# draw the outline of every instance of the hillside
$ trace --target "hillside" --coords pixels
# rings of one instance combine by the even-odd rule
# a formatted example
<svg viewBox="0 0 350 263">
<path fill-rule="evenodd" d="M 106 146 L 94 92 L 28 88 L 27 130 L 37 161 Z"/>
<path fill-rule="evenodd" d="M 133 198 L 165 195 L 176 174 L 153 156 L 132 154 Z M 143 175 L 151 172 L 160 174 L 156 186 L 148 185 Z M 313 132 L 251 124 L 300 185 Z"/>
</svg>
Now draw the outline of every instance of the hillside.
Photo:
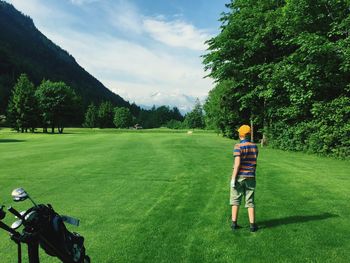
<svg viewBox="0 0 350 263">
<path fill-rule="evenodd" d="M 72 56 L 51 41 L 36 28 L 31 18 L 24 15 L 13 7 L 12 5 L 0 0 L 0 114 L 5 111 L 11 91 L 18 77 L 22 73 L 27 73 L 30 79 L 37 85 L 44 79 L 49 79 L 53 81 L 63 81 L 70 85 L 82 98 L 84 107 L 91 102 L 97 103 L 104 100 L 110 100 L 117 106 L 129 106 L 129 103 L 119 96 L 110 91 L 100 82 L 80 66 Z"/>
</svg>

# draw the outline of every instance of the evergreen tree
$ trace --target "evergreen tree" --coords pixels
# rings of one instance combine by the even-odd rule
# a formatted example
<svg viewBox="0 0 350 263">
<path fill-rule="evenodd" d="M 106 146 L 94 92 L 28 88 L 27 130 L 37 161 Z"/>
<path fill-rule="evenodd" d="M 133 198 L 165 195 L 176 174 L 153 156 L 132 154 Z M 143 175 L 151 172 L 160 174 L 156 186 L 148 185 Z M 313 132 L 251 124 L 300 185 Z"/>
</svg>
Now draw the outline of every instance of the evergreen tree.
<svg viewBox="0 0 350 263">
<path fill-rule="evenodd" d="M 141 124 L 144 128 L 154 128 L 164 126 L 169 126 L 167 125 L 169 121 L 174 120 L 182 122 L 184 118 L 177 107 L 172 107 L 174 108 L 170 109 L 169 106 L 164 106 L 156 107 L 154 104 L 153 107 L 149 110 L 141 109 L 138 114 L 137 119 L 137 123 Z"/>
<path fill-rule="evenodd" d="M 158 127 L 160 127 L 166 124 L 171 118 L 172 113 L 171 112 L 168 106 L 163 106 L 165 105 L 158 107 L 154 112 L 154 116 L 157 128 Z"/>
<path fill-rule="evenodd" d="M 170 114 L 171 116 L 170 115 L 170 120 L 176 120 L 182 122 L 184 119 L 183 115 L 182 115 L 177 107 L 173 107 Z"/>
<path fill-rule="evenodd" d="M 6 124 L 6 116 L 4 115 L 0 115 L 0 127 L 1 127 Z"/>
<path fill-rule="evenodd" d="M 185 118 L 185 122 L 188 128 L 204 128 L 205 124 L 204 123 L 203 109 L 201 104 L 198 98 L 197 99 L 193 110 L 187 114 L 186 114 Z"/>
<path fill-rule="evenodd" d="M 39 113 L 38 108 L 38 104 L 35 95 L 35 89 L 33 84 L 28 78 L 26 74 L 21 74 L 13 90 L 11 100 L 10 98 L 8 109 L 8 118 L 10 126 L 17 131 L 26 132 L 29 128 L 33 133 L 38 124 Z"/>
</svg>

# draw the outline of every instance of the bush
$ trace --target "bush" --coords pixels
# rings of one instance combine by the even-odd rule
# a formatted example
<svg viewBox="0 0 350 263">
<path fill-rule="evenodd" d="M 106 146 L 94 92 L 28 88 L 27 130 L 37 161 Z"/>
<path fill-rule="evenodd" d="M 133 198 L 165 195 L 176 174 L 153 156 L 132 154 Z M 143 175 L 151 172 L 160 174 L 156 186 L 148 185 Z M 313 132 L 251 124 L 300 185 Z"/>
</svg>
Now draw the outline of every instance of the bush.
<svg viewBox="0 0 350 263">
<path fill-rule="evenodd" d="M 182 129 L 186 128 L 183 123 L 183 122 L 176 120 L 171 120 L 166 123 L 166 127 L 170 129 Z"/>
<path fill-rule="evenodd" d="M 314 103 L 311 111 L 313 119 L 301 122 L 294 125 L 289 125 L 283 122 L 278 122 L 272 125 L 269 131 L 270 142 L 273 147 L 279 148 L 285 150 L 304 151 L 318 153 L 324 155 L 332 156 L 342 158 L 348 158 L 350 154 L 350 98 L 346 97 L 339 97 L 327 103 Z"/>
</svg>

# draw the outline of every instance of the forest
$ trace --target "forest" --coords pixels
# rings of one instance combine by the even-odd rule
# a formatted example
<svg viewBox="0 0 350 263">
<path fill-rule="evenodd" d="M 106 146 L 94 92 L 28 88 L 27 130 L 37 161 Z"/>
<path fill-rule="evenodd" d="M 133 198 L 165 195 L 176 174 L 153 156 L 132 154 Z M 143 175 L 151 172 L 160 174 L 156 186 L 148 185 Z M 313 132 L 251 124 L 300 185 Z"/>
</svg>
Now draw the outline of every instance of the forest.
<svg viewBox="0 0 350 263">
<path fill-rule="evenodd" d="M 342 0 L 337 1 L 315 0 L 235 0 L 227 5 L 227 11 L 221 15 L 221 29 L 218 35 L 207 41 L 208 47 L 207 53 L 202 57 L 208 76 L 215 80 L 215 88 L 211 90 L 204 106 L 207 126 L 217 130 L 229 137 L 234 136 L 235 130 L 241 123 L 253 123 L 258 138 L 277 148 L 288 150 L 304 151 L 339 157 L 348 157 L 350 153 L 350 10 L 350 1 Z"/>
</svg>

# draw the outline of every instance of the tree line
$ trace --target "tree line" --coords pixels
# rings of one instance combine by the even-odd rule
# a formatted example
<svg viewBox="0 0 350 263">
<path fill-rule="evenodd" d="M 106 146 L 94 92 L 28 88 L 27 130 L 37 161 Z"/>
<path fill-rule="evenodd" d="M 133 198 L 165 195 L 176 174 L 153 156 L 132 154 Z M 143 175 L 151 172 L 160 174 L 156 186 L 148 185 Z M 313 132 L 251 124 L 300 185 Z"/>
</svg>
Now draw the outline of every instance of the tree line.
<svg viewBox="0 0 350 263">
<path fill-rule="evenodd" d="M 184 116 L 182 115 L 177 107 L 170 108 L 169 106 L 162 106 L 158 107 L 154 106 L 149 110 L 133 107 L 131 109 L 124 107 L 113 107 L 112 103 L 107 101 L 102 103 L 97 107 L 94 103 L 90 104 L 85 114 L 85 120 L 83 126 L 90 128 L 126 128 L 135 126 L 149 129 L 150 128 L 166 127 L 172 129 L 180 129 L 205 128 L 204 116 L 202 106 L 198 100 L 197 100 L 193 110 Z"/>
<path fill-rule="evenodd" d="M 155 128 L 164 126 L 172 129 L 191 128 L 204 128 L 204 119 L 202 106 L 198 99 L 193 110 L 184 116 L 182 115 L 177 107 L 171 108 L 167 106 L 153 107 L 149 110 L 143 109 L 133 103 L 129 107 L 117 107 L 110 101 L 101 102 L 98 106 L 92 102 L 84 112 L 80 97 L 75 93 L 73 89 L 63 82 L 53 82 L 49 80 L 43 80 L 39 86 L 35 87 L 33 83 L 29 80 L 26 74 L 21 74 L 16 83 L 12 91 L 8 106 L 6 119 L 7 125 L 19 132 L 33 132 L 39 127 L 43 128 L 43 132 L 49 132 L 54 133 L 56 128 L 59 133 L 63 133 L 64 128 L 69 125 L 76 126 L 77 120 L 81 120 L 81 115 L 84 115 L 83 127 L 94 128 L 128 128 L 137 125 L 138 128 Z"/>
<path fill-rule="evenodd" d="M 243 123 L 253 123 L 260 139 L 264 138 L 273 146 L 281 149 L 306 151 L 341 157 L 350 157 L 350 2 L 346 0 L 288 0 L 235 0 L 227 4 L 228 11 L 221 15 L 221 29 L 218 35 L 207 41 L 208 51 L 202 59 L 209 76 L 215 79 L 216 85 L 210 92 L 204 107 L 206 114 L 206 124 L 210 127 L 218 130 L 227 136 L 232 137 L 237 127 Z"/>
</svg>

